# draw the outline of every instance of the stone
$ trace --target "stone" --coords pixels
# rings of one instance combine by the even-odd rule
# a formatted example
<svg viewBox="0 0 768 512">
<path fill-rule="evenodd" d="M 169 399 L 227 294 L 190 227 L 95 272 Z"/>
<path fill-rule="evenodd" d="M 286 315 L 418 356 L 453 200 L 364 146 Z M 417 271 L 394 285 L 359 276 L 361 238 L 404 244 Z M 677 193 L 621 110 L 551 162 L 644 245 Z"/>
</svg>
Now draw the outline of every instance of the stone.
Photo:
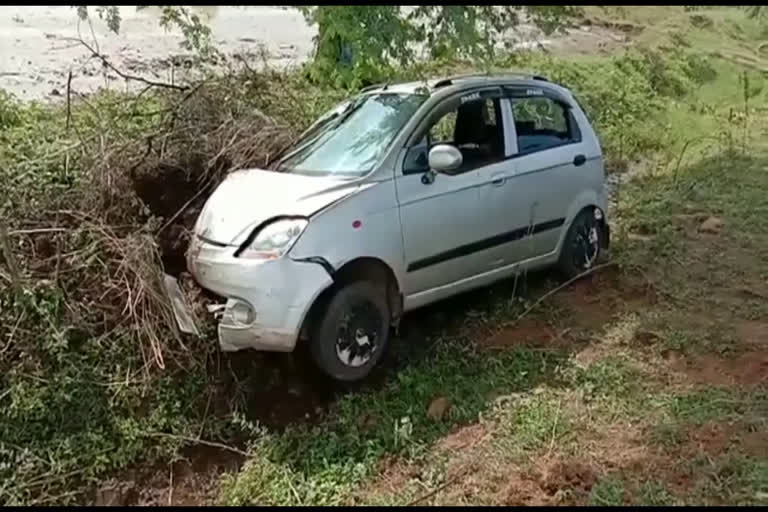
<svg viewBox="0 0 768 512">
<path fill-rule="evenodd" d="M 714 234 L 718 234 L 724 225 L 724 222 L 720 219 L 714 216 L 710 216 L 699 225 L 699 231 L 705 233 Z"/>
<path fill-rule="evenodd" d="M 451 401 L 446 397 L 438 397 L 431 402 L 428 408 L 427 412 L 427 416 L 433 420 L 440 421 L 451 407 Z"/>
</svg>

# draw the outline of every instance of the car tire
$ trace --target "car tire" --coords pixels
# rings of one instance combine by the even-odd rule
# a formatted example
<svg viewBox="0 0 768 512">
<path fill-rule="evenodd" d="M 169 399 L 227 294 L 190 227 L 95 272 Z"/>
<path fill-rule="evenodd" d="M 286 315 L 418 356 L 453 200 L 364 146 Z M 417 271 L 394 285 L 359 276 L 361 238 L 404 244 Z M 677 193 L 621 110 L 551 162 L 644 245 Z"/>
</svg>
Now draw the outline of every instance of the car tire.
<svg viewBox="0 0 768 512">
<path fill-rule="evenodd" d="M 391 318 L 385 288 L 370 281 L 357 281 L 346 285 L 337 291 L 330 300 L 321 319 L 316 325 L 310 341 L 310 353 L 316 365 L 326 374 L 336 380 L 346 382 L 360 381 L 369 375 L 379 362 L 386 350 L 389 340 Z"/>
<path fill-rule="evenodd" d="M 603 260 L 607 252 L 607 246 L 606 233 L 602 225 L 602 221 L 595 217 L 595 208 L 588 208 L 580 212 L 572 222 L 564 239 L 557 267 L 566 279 L 572 279 L 592 268 Z"/>
</svg>

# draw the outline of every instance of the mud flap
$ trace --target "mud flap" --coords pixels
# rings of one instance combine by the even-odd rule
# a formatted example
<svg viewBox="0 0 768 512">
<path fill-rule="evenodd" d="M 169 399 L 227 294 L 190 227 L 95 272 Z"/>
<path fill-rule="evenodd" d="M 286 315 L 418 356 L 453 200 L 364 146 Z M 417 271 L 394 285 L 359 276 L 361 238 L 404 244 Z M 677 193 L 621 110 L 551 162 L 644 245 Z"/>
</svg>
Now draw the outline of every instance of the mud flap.
<svg viewBox="0 0 768 512">
<path fill-rule="evenodd" d="M 195 322 L 195 318 L 188 306 L 183 293 L 176 278 L 164 273 L 164 283 L 166 291 L 172 307 L 175 318 L 179 327 L 182 332 L 200 337 L 200 334 Z"/>
</svg>

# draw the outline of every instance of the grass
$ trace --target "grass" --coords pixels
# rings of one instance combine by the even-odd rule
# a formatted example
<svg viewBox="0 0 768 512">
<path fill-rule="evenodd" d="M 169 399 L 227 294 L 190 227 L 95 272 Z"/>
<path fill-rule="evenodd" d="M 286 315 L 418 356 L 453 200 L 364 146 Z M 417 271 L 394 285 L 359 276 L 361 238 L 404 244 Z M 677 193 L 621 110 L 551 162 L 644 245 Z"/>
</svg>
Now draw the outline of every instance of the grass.
<svg viewBox="0 0 768 512">
<path fill-rule="evenodd" d="M 516 283 L 507 282 L 448 301 L 408 318 L 390 360 L 371 383 L 355 389 L 335 388 L 316 403 L 304 396 L 278 392 L 287 373 L 318 389 L 329 384 L 296 370 L 284 372 L 236 358 L 178 356 L 180 363 L 136 385 L 145 340 L 128 329 L 119 336 L 92 337 L 85 322 L 74 325 L 69 308 L 75 301 L 61 286 L 42 279 L 21 296 L 0 293 L 0 315 L 7 326 L 20 322 L 30 356 L 1 359 L 0 416 L 0 503 L 89 502 L 86 489 L 133 466 L 160 462 L 165 486 L 167 465 L 191 439 L 217 439 L 249 453 L 243 467 L 224 476 L 215 495 L 193 495 L 194 500 L 236 505 L 435 504 L 766 504 L 768 395 L 760 369 L 765 334 L 768 230 L 762 220 L 768 212 L 768 149 L 761 141 L 768 128 L 758 108 L 768 94 L 762 77 L 732 59 L 710 56 L 713 50 L 750 52 L 745 43 L 767 37 L 758 22 L 733 9 L 702 9 L 692 13 L 676 7 L 640 7 L 620 11 L 597 11 L 591 14 L 646 27 L 634 37 L 642 46 L 612 57 L 582 56 L 572 60 L 531 55 L 500 61 L 498 67 L 528 65 L 573 86 L 597 126 L 613 170 L 630 170 L 631 179 L 621 182 L 613 211 L 615 267 L 576 283 L 538 306 L 520 324 L 498 331 L 555 284 L 545 275 L 527 276 L 524 295 Z M 15 187 L 25 190 L 2 207 L 32 206 L 46 194 L 67 193 L 80 182 L 77 160 L 65 167 L 53 155 L 72 136 L 62 132 L 60 113 L 38 106 L 20 106 L 0 96 L 0 126 L 4 127 L 0 158 Z M 270 103 L 249 89 L 232 101 L 232 119 L 256 106 L 267 111 Z M 306 85 L 309 114 L 322 110 L 324 94 L 293 77 L 289 91 Z M 273 419 L 259 408 L 284 404 L 298 407 L 289 420 Z M 139 124 L 126 121 L 123 143 L 153 126 L 143 115 Z M 719 234 L 699 233 L 699 223 L 711 215 L 724 221 Z M 450 404 L 437 418 L 427 412 L 438 397 Z M 84 232 L 77 235 L 88 239 L 93 262 L 104 250 Z M 84 110 L 73 117 L 79 130 L 93 125 Z M 120 103 L 107 96 L 95 99 L 120 113 Z M 501 349 L 486 346 L 491 334 L 507 342 Z M 31 142 L 39 129 L 47 133 L 38 145 Z M 161 98 L 140 107 L 153 112 Z M 223 384 L 229 370 L 235 383 Z"/>
</svg>

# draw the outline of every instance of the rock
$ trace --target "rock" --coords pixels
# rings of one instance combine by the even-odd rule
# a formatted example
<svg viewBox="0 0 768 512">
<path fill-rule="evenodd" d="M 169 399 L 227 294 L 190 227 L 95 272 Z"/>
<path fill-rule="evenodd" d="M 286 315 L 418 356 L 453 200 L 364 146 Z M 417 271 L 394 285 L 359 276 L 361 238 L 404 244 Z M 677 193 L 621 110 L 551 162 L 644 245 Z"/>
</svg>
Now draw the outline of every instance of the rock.
<svg viewBox="0 0 768 512">
<path fill-rule="evenodd" d="M 54 88 L 50 93 L 50 95 L 55 96 L 61 96 L 61 92 L 58 89 Z"/>
<path fill-rule="evenodd" d="M 710 216 L 699 225 L 699 231 L 705 233 L 714 234 L 718 234 L 724 225 L 724 222 L 720 219 L 714 216 Z"/>
<path fill-rule="evenodd" d="M 639 330 L 635 333 L 634 340 L 643 345 L 650 345 L 656 342 L 662 338 L 656 333 L 651 331 L 643 330 Z"/>
<path fill-rule="evenodd" d="M 444 416 L 451 406 L 450 400 L 446 397 L 438 397 L 431 402 L 428 408 L 427 412 L 427 416 L 432 419 L 436 421 L 440 421 Z"/>
<path fill-rule="evenodd" d="M 672 363 L 676 363 L 682 359 L 682 355 L 680 351 L 673 349 L 665 349 L 660 353 L 663 359 Z"/>
</svg>

